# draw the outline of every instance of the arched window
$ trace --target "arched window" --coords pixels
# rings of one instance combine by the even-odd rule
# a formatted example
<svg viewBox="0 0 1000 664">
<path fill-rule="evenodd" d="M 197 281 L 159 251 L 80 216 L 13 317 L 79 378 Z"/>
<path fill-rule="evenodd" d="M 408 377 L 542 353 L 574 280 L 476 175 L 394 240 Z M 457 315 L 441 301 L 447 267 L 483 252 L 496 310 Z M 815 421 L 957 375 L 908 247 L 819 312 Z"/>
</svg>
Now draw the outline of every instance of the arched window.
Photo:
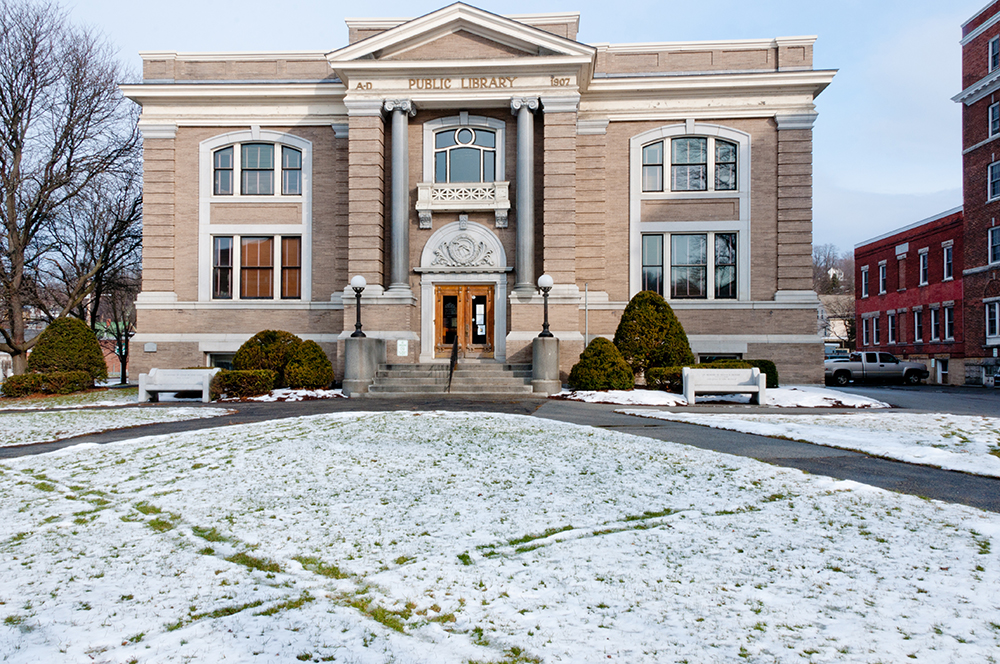
<svg viewBox="0 0 1000 664">
<path fill-rule="evenodd" d="M 235 182 L 239 182 L 239 196 L 270 196 L 276 194 L 275 155 L 276 149 L 280 147 L 281 161 L 280 181 L 281 185 L 280 196 L 298 196 L 302 194 L 302 152 L 297 148 L 270 143 L 248 142 L 219 148 L 213 152 L 213 196 L 231 196 L 236 194 Z"/>
<path fill-rule="evenodd" d="M 434 133 L 434 182 L 496 182 L 496 161 L 497 131 L 488 128 L 466 127 L 441 129 Z"/>
<path fill-rule="evenodd" d="M 737 181 L 738 147 L 736 143 L 715 137 L 685 136 L 669 140 L 670 167 L 669 182 L 671 192 L 719 191 L 738 191 Z M 661 140 L 642 146 L 642 192 L 664 192 L 665 141 Z"/>
</svg>

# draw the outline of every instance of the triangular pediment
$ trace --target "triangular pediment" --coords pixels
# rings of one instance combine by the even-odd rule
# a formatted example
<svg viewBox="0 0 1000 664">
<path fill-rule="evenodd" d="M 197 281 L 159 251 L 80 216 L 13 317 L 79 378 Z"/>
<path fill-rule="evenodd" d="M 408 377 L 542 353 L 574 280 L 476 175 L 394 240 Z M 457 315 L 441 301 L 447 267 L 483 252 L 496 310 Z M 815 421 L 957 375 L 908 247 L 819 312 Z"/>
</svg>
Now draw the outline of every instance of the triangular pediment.
<svg viewBox="0 0 1000 664">
<path fill-rule="evenodd" d="M 424 16 L 410 20 L 331 53 L 326 57 L 335 66 L 361 60 L 421 61 L 430 60 L 487 60 L 524 57 L 559 56 L 593 57 L 595 50 L 591 47 L 515 20 L 487 12 L 462 3 L 456 3 Z"/>
</svg>

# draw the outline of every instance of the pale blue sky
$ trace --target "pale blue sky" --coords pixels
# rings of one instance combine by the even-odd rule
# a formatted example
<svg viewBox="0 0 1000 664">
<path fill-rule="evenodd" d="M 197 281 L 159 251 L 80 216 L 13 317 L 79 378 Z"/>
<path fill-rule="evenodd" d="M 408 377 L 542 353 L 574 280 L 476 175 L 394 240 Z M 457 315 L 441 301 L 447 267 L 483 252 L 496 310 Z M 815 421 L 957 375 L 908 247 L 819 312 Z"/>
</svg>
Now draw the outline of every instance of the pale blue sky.
<svg viewBox="0 0 1000 664">
<path fill-rule="evenodd" d="M 754 0 L 703 0 L 695 3 L 670 0 L 533 0 L 470 2 L 488 11 L 506 14 L 516 13 L 581 11 L 580 41 L 618 43 L 817 35 L 814 67 L 840 70 L 833 83 L 817 100 L 819 115 L 815 130 L 814 177 L 814 242 L 832 243 L 847 251 L 857 243 L 961 204 L 961 108 L 950 98 L 961 90 L 960 25 L 987 4 L 985 0 Z M 333 50 L 347 43 L 346 17 L 410 17 L 425 14 L 448 2 L 386 0 L 369 3 L 309 0 L 177 0 L 153 3 L 116 0 L 79 0 L 67 3 L 74 21 L 99 28 L 117 45 L 124 60 L 138 71 L 140 50 L 198 51 Z"/>
</svg>

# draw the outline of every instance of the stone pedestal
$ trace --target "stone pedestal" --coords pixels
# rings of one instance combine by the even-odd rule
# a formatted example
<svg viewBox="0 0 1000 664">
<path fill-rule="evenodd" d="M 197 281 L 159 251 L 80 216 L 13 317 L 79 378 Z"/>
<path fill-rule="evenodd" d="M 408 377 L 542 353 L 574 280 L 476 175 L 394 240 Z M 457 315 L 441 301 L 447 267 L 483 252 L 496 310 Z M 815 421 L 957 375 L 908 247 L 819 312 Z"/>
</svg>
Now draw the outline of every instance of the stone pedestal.
<svg viewBox="0 0 1000 664">
<path fill-rule="evenodd" d="M 535 337 L 532 343 L 533 372 L 532 379 L 533 392 L 549 395 L 560 392 L 562 388 L 559 367 L 559 339 L 554 337 Z"/>
<path fill-rule="evenodd" d="M 386 362 L 386 349 L 385 340 L 367 337 L 350 337 L 345 340 L 345 370 L 343 384 L 343 393 L 348 397 L 358 394 L 366 393 L 373 382 L 378 366 Z"/>
</svg>

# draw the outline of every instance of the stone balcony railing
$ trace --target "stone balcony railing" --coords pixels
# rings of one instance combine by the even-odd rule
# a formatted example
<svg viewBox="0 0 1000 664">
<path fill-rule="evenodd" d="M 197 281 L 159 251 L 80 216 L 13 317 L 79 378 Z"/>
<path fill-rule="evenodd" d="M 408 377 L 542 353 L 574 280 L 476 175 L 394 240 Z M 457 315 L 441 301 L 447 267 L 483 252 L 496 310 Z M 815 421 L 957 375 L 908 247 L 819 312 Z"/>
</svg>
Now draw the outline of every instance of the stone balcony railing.
<svg viewBox="0 0 1000 664">
<path fill-rule="evenodd" d="M 464 212 L 477 211 L 494 211 L 496 228 L 506 228 L 510 205 L 508 181 L 499 182 L 471 183 L 418 183 L 416 209 L 419 216 L 419 228 L 430 229 L 432 226 L 432 213 L 436 211 Z"/>
</svg>

